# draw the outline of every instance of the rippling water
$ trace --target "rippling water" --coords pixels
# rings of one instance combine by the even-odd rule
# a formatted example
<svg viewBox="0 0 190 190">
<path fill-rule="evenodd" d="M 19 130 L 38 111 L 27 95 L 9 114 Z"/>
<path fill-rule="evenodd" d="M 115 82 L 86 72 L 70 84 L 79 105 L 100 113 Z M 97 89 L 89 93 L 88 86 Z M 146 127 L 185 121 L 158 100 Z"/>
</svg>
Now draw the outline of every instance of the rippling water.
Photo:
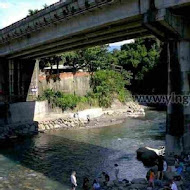
<svg viewBox="0 0 190 190">
<path fill-rule="evenodd" d="M 52 131 L 47 134 L 40 134 L 33 138 L 24 140 L 15 144 L 10 147 L 0 151 L 0 189 L 27 190 L 25 189 L 40 190 L 65 190 L 70 189 L 70 174 L 72 170 L 76 170 L 79 186 L 81 186 L 83 177 L 87 176 L 92 180 L 98 176 L 103 171 L 109 173 L 110 177 L 114 180 L 114 168 L 113 166 L 116 162 L 120 167 L 120 178 L 130 179 L 141 177 L 145 177 L 147 169 L 143 165 L 142 163 L 136 160 L 136 155 L 135 151 L 141 146 L 148 146 L 156 148 L 165 144 L 164 140 L 165 124 L 165 112 L 148 111 L 145 118 L 141 118 L 135 119 L 129 118 L 122 124 L 103 128 L 91 129 Z"/>
</svg>

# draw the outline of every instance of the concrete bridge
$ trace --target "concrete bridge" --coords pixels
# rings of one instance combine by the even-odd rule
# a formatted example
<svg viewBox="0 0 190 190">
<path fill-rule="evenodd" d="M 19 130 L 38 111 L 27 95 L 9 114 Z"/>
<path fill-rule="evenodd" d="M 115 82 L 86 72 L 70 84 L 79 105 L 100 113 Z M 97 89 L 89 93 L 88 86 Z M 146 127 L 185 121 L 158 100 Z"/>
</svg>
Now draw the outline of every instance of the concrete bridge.
<svg viewBox="0 0 190 190">
<path fill-rule="evenodd" d="M 168 66 L 168 94 L 174 93 L 178 95 L 189 95 L 190 91 L 190 18 L 189 14 L 190 6 L 190 0 L 68 0 L 65 2 L 61 1 L 51 6 L 40 11 L 35 15 L 28 17 L 1 30 L 0 31 L 0 70 L 6 69 L 10 72 L 9 77 L 1 80 L 8 81 L 9 85 L 7 88 L 9 94 L 21 93 L 22 89 L 14 86 L 11 82 L 12 70 L 26 67 L 27 63 L 34 64 L 34 60 L 52 55 L 69 50 L 73 50 L 85 47 L 108 43 L 145 36 L 154 35 L 168 44 L 168 58 L 165 62 Z M 172 104 L 168 104 L 167 123 L 167 136 L 166 140 L 167 148 L 167 153 L 170 154 L 185 151 L 190 153 L 190 105 L 186 106 L 181 104 Z M 31 76 L 22 76 L 22 80 L 29 80 Z M 18 82 L 20 74 L 15 75 Z"/>
</svg>

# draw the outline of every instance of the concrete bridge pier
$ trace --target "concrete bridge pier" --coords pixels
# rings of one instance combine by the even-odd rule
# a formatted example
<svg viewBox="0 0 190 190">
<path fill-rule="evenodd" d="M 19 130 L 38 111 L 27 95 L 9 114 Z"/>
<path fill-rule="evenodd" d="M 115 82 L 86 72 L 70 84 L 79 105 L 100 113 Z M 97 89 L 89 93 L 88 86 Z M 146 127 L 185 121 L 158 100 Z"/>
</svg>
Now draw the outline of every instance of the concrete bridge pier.
<svg viewBox="0 0 190 190">
<path fill-rule="evenodd" d="M 167 115 L 167 124 L 166 147 L 166 153 L 168 156 L 177 155 L 181 154 L 183 152 L 190 153 L 190 41 L 186 40 L 182 40 L 176 41 L 168 41 L 168 94 L 171 99 L 170 103 L 168 104 Z"/>
<path fill-rule="evenodd" d="M 165 61 L 168 62 L 168 93 L 170 100 L 167 110 L 167 118 L 166 153 L 168 156 L 177 154 L 181 154 L 182 152 L 186 152 L 190 153 L 190 88 L 190 23 L 187 18 L 185 8 L 184 10 L 182 6 L 180 10 L 172 9 L 159 9 L 159 1 L 155 1 L 155 7 L 150 7 L 149 11 L 145 14 L 144 19 L 144 23 L 145 27 L 161 40 L 168 43 L 168 48 L 167 46 L 168 60 Z"/>
<path fill-rule="evenodd" d="M 8 92 L 8 101 L 11 102 L 17 102 L 30 101 L 35 99 L 38 95 L 38 74 L 39 76 L 38 70 L 39 66 L 39 62 L 38 60 L 26 59 L 9 59 L 11 60 L 7 60 L 7 66 L 8 70 L 7 74 L 8 82 L 7 80 Z"/>
</svg>

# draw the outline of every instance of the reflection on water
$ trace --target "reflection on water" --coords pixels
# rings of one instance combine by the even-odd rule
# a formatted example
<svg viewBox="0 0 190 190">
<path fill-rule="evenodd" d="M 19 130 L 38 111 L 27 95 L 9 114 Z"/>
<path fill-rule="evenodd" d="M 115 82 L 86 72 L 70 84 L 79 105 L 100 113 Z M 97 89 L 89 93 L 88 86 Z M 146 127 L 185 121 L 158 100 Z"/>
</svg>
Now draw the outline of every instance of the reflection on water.
<svg viewBox="0 0 190 190">
<path fill-rule="evenodd" d="M 145 177 L 147 169 L 143 166 L 141 162 L 137 161 L 135 151 L 141 146 L 150 146 L 155 148 L 164 145 L 165 117 L 165 112 L 148 111 L 145 118 L 132 119 L 128 118 L 124 124 L 102 128 L 92 129 L 87 129 L 67 131 L 52 131 L 47 134 L 40 134 L 32 139 L 24 140 L 11 147 L 1 151 L 0 160 L 0 189 L 12 189 L 16 190 L 29 189 L 69 189 L 70 186 L 69 181 L 71 171 L 76 170 L 79 183 L 80 186 L 84 176 L 88 176 L 92 180 L 98 176 L 103 171 L 108 172 L 111 178 L 114 179 L 113 167 L 116 162 L 120 167 L 120 178 L 125 178 L 130 180 L 139 177 Z"/>
</svg>

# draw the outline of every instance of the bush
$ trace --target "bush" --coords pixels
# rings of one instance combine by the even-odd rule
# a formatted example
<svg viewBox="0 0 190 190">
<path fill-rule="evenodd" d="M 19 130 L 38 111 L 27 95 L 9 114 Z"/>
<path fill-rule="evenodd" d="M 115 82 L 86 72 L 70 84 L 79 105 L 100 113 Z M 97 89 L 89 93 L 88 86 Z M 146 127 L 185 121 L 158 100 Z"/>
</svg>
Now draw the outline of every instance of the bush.
<svg viewBox="0 0 190 190">
<path fill-rule="evenodd" d="M 80 101 L 80 98 L 74 95 L 68 94 L 64 94 L 66 95 L 62 95 L 62 97 L 58 97 L 54 100 L 56 105 L 64 110 L 70 109 L 74 109 Z"/>
<path fill-rule="evenodd" d="M 113 100 L 115 98 L 119 99 L 121 102 L 125 102 L 127 97 L 129 93 L 125 88 L 126 85 L 130 84 L 129 79 L 125 79 L 123 75 L 122 74 L 115 71 L 107 70 L 102 70 L 94 73 L 91 80 L 91 86 L 95 95 L 95 96 L 98 100 L 100 106 L 103 107 L 110 107 Z"/>
</svg>

